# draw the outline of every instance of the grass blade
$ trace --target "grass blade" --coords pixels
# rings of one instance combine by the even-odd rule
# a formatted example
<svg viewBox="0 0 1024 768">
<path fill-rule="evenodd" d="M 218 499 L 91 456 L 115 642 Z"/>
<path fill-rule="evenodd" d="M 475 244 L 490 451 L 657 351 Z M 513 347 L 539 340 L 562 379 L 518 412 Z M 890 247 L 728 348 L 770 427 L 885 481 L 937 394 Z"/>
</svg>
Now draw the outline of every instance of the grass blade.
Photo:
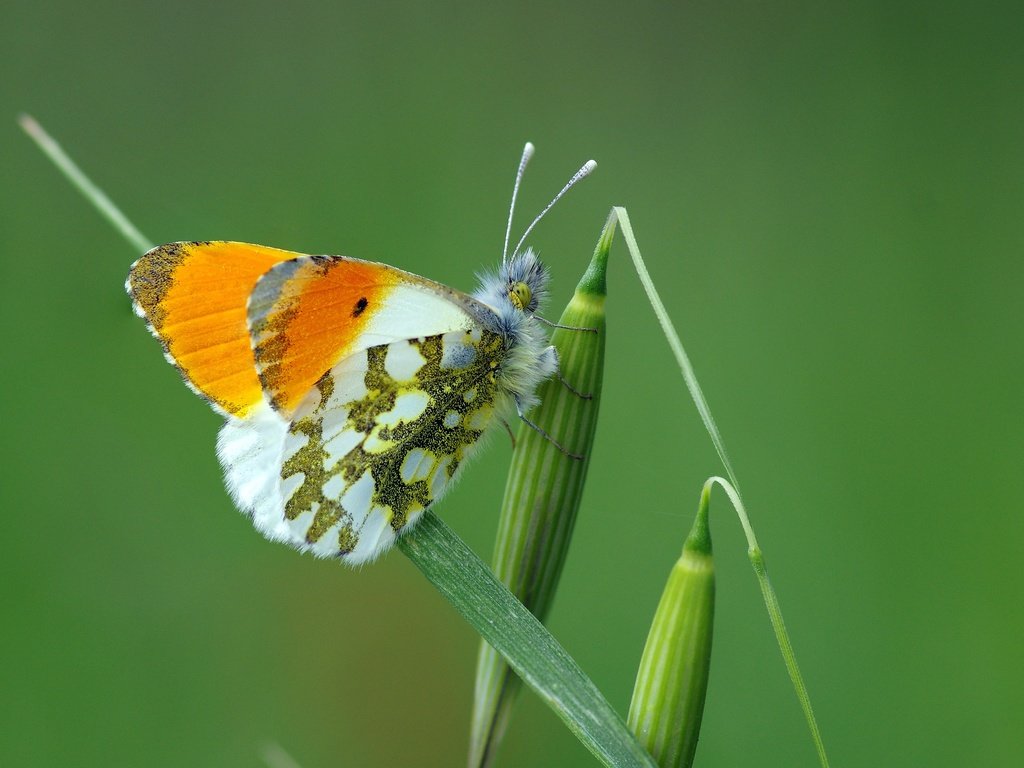
<svg viewBox="0 0 1024 768">
<path fill-rule="evenodd" d="M 494 575 L 488 566 L 445 524 L 429 509 L 414 529 L 398 539 L 397 545 L 439 591 L 491 646 L 500 652 L 519 676 L 557 714 L 588 749 L 606 766 L 655 768 L 655 764 L 601 693 L 552 635 L 512 594 Z"/>
<path fill-rule="evenodd" d="M 19 124 L 26 133 L 49 158 L 65 176 L 97 209 L 119 232 L 138 254 L 151 250 L 154 246 L 128 219 L 107 196 L 101 189 L 94 184 L 35 119 L 28 115 L 20 115 Z"/>
<path fill-rule="evenodd" d="M 713 476 L 708 482 L 708 486 L 717 483 L 726 493 L 735 508 L 748 542 L 748 557 L 755 571 L 784 662 L 802 709 L 817 752 L 820 764 L 826 768 L 829 764 L 822 737 L 811 704 L 809 695 L 797 662 L 776 595 L 768 577 L 763 554 L 758 544 L 746 512 L 737 478 L 723 441 L 685 349 L 646 268 L 625 208 L 613 207 L 612 214 L 617 219 L 635 268 L 675 358 L 680 367 L 684 381 L 717 452 L 725 467 L 729 480 Z"/>
</svg>

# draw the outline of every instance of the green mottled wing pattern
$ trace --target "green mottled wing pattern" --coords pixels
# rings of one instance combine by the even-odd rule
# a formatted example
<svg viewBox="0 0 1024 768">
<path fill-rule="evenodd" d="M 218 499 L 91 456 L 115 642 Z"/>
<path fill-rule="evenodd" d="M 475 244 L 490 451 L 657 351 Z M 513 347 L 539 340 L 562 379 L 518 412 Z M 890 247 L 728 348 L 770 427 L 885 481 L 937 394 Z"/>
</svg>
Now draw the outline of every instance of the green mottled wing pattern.
<svg viewBox="0 0 1024 768">
<path fill-rule="evenodd" d="M 279 489 L 289 540 L 322 556 L 338 555 L 353 563 L 365 562 L 388 548 L 398 533 L 445 493 L 486 430 L 503 396 L 494 381 L 507 349 L 502 336 L 479 327 L 471 331 L 458 331 L 371 347 L 341 361 L 320 379 L 294 414 L 284 441 Z"/>
</svg>

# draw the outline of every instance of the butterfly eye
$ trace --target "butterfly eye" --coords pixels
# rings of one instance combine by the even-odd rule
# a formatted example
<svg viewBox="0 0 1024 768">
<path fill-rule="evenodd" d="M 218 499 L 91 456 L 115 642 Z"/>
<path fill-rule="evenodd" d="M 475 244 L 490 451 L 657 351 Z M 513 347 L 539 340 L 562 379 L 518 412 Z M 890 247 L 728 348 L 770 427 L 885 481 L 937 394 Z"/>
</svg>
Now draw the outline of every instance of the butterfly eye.
<svg viewBox="0 0 1024 768">
<path fill-rule="evenodd" d="M 515 308 L 519 310 L 524 310 L 529 306 L 532 299 L 532 293 L 529 287 L 526 283 L 520 281 L 511 285 L 508 292 L 508 298 Z"/>
</svg>

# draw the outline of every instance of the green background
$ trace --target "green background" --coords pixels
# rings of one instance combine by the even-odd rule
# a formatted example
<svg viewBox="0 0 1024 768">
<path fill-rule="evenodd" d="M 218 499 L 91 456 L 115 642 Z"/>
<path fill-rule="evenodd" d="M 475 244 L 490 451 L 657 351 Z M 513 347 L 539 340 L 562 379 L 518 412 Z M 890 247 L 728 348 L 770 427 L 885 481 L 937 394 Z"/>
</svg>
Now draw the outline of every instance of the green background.
<svg viewBox="0 0 1024 768">
<path fill-rule="evenodd" d="M 0 7 L 0 329 L 0 510 L 0 763 L 23 766 L 255 766 L 265 743 L 279 743 L 303 766 L 463 765 L 477 639 L 399 552 L 357 572 L 264 542 L 227 499 L 212 448 L 220 419 L 186 389 L 131 311 L 121 285 L 134 254 L 17 129 L 16 113 L 33 113 L 153 241 L 226 238 L 385 261 L 466 290 L 499 256 L 514 168 L 525 139 L 539 147 L 522 193 L 517 232 L 586 158 L 597 158 L 600 169 L 558 206 L 530 239 L 555 272 L 554 314 L 583 270 L 611 204 L 625 205 L 732 453 L 834 765 L 1018 766 L 1024 759 L 1024 604 L 1021 436 L 1024 155 L 1024 39 L 1020 5 L 798 2 L 395 4 L 14 3 Z M 586 496 L 550 628 L 623 713 L 653 609 L 690 523 L 703 479 L 721 471 L 619 242 L 611 261 L 606 388 Z M 719 575 L 715 649 L 698 765 L 814 765 L 814 751 L 780 660 L 734 516 L 718 496 L 712 518 Z M 489 556 L 510 448 L 499 436 L 438 511 L 485 559 Z M 593 765 L 593 759 L 531 693 L 521 697 L 500 765 Z"/>
</svg>

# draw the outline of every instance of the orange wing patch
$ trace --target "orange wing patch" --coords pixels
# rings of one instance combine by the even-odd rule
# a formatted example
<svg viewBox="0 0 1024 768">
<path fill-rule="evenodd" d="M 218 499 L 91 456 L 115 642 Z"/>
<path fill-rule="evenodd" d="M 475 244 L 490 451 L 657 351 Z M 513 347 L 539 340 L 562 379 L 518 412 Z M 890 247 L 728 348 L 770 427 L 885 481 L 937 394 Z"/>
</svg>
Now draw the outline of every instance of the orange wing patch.
<svg viewBox="0 0 1024 768">
<path fill-rule="evenodd" d="M 262 388 L 256 369 L 247 322 L 247 302 L 259 278 L 278 263 L 294 259 L 301 254 L 262 246 L 230 242 L 200 242 L 163 245 L 145 254 L 131 267 L 126 286 L 135 303 L 136 311 L 147 318 L 153 331 L 188 382 L 215 405 L 229 414 L 241 417 L 262 400 Z"/>
<path fill-rule="evenodd" d="M 350 353 L 373 315 L 380 309 L 391 290 L 401 279 L 399 272 L 383 265 L 340 257 L 304 256 L 272 268 L 259 282 L 250 299 L 249 322 L 259 377 L 272 404 L 278 410 L 291 415 L 320 378 L 340 359 Z"/>
</svg>

